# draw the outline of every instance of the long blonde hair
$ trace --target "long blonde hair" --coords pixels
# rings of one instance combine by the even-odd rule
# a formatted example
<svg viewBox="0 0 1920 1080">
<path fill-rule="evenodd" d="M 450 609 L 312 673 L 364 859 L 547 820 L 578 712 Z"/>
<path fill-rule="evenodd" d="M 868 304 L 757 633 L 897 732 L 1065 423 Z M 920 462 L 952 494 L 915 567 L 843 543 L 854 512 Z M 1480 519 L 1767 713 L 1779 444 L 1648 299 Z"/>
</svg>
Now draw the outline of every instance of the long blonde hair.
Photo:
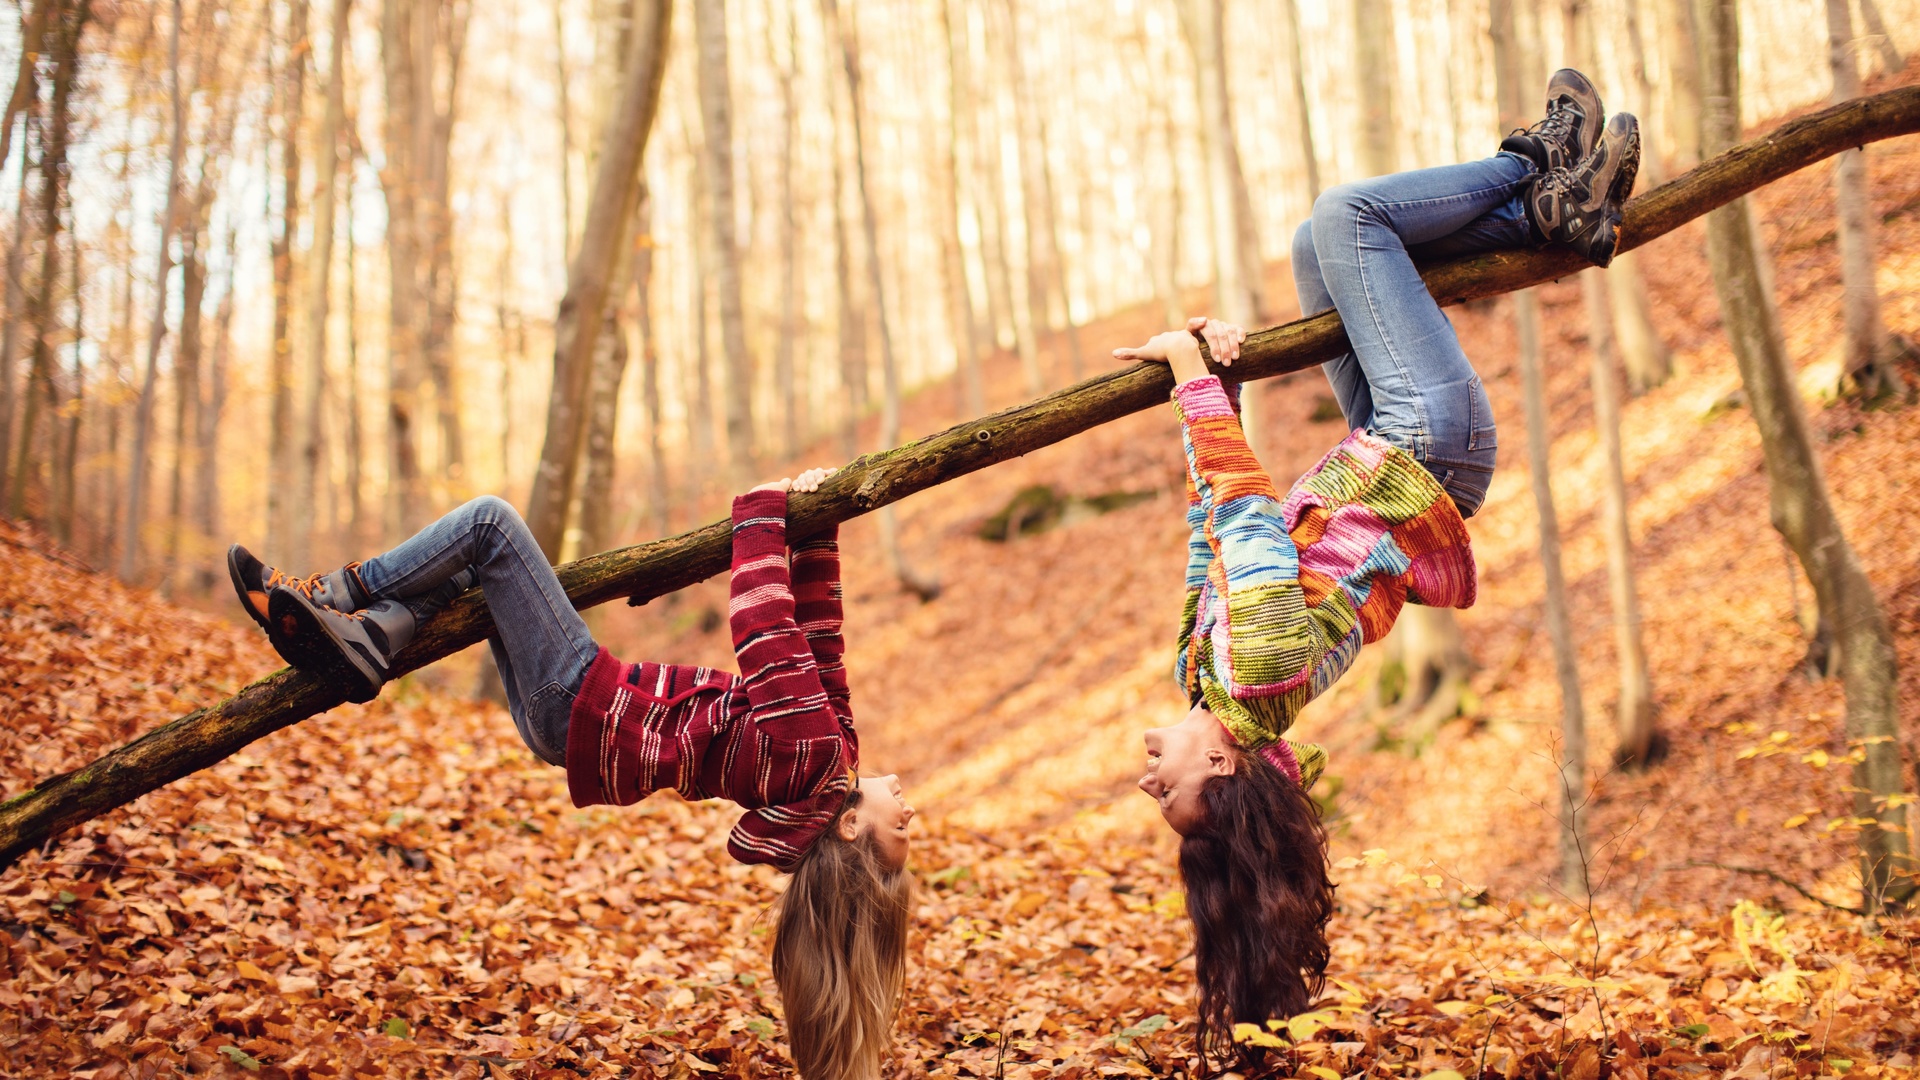
<svg viewBox="0 0 1920 1080">
<path fill-rule="evenodd" d="M 879 1080 L 881 1058 L 888 1047 L 903 984 L 913 879 L 904 869 L 889 870 L 869 829 L 850 841 L 840 838 L 839 816 L 798 863 L 778 909 L 771 967 L 783 1001 L 793 1059 L 803 1080 Z M 858 805 L 861 795 L 856 789 L 841 812 L 842 817 Z"/>
</svg>

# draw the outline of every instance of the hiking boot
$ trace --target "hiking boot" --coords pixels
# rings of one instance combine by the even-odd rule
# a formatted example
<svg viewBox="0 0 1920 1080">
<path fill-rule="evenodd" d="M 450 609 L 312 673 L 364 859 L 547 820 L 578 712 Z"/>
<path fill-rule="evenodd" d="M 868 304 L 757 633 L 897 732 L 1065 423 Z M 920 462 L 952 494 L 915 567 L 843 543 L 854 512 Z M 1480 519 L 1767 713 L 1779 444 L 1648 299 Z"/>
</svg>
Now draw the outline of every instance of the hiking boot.
<svg viewBox="0 0 1920 1080">
<path fill-rule="evenodd" d="M 344 689 L 349 702 L 371 701 L 392 672 L 393 657 L 412 639 L 419 624 L 413 611 L 397 600 L 382 600 L 357 612 L 345 613 L 313 602 L 308 593 L 283 582 L 269 591 L 267 632 L 274 647 L 289 664 L 323 681 Z"/>
<path fill-rule="evenodd" d="M 265 564 L 240 544 L 233 544 L 227 554 L 229 574 L 244 609 L 264 629 L 268 628 L 269 593 L 281 584 L 296 589 L 315 603 L 341 612 L 351 612 L 367 606 L 373 601 L 361 586 L 356 571 L 358 563 L 351 563 L 330 573 L 295 578 Z"/>
<path fill-rule="evenodd" d="M 1559 168 L 1576 166 L 1590 155 L 1599 140 L 1605 114 L 1598 91 L 1584 75 L 1570 67 L 1554 72 L 1547 86 L 1546 117 L 1529 128 L 1513 131 L 1501 143 L 1499 149 L 1533 159 L 1543 174 Z"/>
<path fill-rule="evenodd" d="M 1536 241 L 1541 244 L 1559 244 L 1572 249 L 1597 266 L 1606 267 L 1615 253 L 1623 205 L 1631 192 L 1640 158 L 1640 139 L 1636 118 L 1629 113 L 1613 115 L 1592 154 L 1574 167 L 1555 169 L 1539 177 L 1523 199 Z"/>
</svg>

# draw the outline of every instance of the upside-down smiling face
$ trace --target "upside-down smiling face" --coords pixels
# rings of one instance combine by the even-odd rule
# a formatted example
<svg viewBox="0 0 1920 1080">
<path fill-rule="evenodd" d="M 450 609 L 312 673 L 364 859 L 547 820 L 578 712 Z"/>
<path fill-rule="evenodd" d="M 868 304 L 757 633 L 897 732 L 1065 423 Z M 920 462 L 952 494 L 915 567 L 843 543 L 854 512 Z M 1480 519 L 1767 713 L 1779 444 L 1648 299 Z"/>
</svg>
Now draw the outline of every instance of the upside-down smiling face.
<svg viewBox="0 0 1920 1080">
<path fill-rule="evenodd" d="M 841 837 L 852 842 L 862 830 L 870 829 L 884 859 L 891 870 L 897 871 L 905 866 L 909 849 L 908 825 L 915 814 L 913 807 L 905 800 L 898 777 L 893 774 L 875 777 L 864 777 L 859 780 L 860 802 L 840 820 Z"/>
<path fill-rule="evenodd" d="M 1184 837 L 1203 825 L 1205 816 L 1201 790 L 1212 776 L 1233 774 L 1235 761 L 1227 732 L 1203 704 L 1195 705 L 1180 722 L 1170 726 L 1150 729 L 1143 734 L 1147 755 L 1147 769 L 1137 786 L 1155 800 L 1170 827 Z"/>
</svg>

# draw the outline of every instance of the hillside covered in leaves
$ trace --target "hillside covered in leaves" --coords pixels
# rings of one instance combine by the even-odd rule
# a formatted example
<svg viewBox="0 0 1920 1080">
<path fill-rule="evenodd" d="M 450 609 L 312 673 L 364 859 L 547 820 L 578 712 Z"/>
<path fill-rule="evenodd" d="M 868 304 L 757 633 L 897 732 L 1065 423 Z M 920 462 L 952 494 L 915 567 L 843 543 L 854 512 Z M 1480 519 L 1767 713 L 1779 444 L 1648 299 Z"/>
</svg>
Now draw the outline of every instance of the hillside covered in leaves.
<svg viewBox="0 0 1920 1080">
<path fill-rule="evenodd" d="M 1626 406 L 1626 467 L 1666 760 L 1643 774 L 1608 771 L 1613 663 L 1580 296 L 1573 282 L 1545 288 L 1553 460 L 1591 726 L 1592 902 L 1555 892 L 1552 748 L 1559 707 L 1545 632 L 1510 313 L 1502 303 L 1454 313 L 1502 422 L 1502 469 L 1474 530 L 1481 599 L 1461 617 L 1477 666 L 1467 715 L 1416 739 L 1383 723 L 1371 702 L 1373 656 L 1307 713 L 1301 731 L 1332 749 L 1326 799 L 1340 886 L 1329 991 L 1313 1012 L 1251 1038 L 1277 1044 L 1271 1076 L 1736 1077 L 1911 1076 L 1920 1057 L 1920 920 L 1857 918 L 1839 686 L 1801 673 L 1807 588 L 1767 521 L 1766 476 L 1719 325 L 1697 223 L 1651 247 L 1645 269 L 1679 374 Z M 572 809 L 560 773 L 527 754 L 501 707 L 472 697 L 477 653 L 391 686 L 379 701 L 326 713 L 61 838 L 0 877 L 0 1075 L 17 1076 L 790 1076 L 766 946 L 778 875 L 725 857 L 732 808 L 658 796 L 630 809 Z M 927 604 L 897 590 L 865 522 L 847 527 L 849 660 L 867 770 L 900 773 L 917 808 L 918 909 L 895 1074 L 1060 1079 L 1192 1075 L 1192 966 L 1171 838 L 1138 792 L 1139 730 L 1183 709 L 1166 675 L 1185 543 L 1179 445 L 1171 414 L 1158 410 L 915 498 L 900 510 L 907 555 L 943 585 Z M 278 666 L 265 641 L 218 596 L 202 611 L 119 586 L 31 532 L 0 524 L 0 774 L 7 794 L 85 761 Z M 1821 395 L 1836 367 L 1838 273 L 1827 170 L 1815 168 L 1760 193 L 1784 320 L 1840 514 L 1900 638 L 1905 742 L 1920 746 L 1920 412 L 1908 401 L 1866 412 Z M 1873 151 L 1886 320 L 1920 338 L 1920 142 L 1905 138 Z M 596 633 L 623 655 L 728 664 L 722 581 L 596 617 Z M 1315 409 L 1324 385 L 1305 374 L 1259 392 L 1270 469 L 1291 477 L 1340 435 Z M 1021 491 L 1043 485 L 1072 498 L 1057 528 L 995 543 L 981 529 Z M 1156 319 L 1139 311 L 1080 329 L 1102 348 L 1142 340 Z M 909 435 L 953 420 L 952 395 L 935 389 L 911 403 Z M 1019 396 L 1012 359 L 994 368 L 996 404 Z"/>
</svg>

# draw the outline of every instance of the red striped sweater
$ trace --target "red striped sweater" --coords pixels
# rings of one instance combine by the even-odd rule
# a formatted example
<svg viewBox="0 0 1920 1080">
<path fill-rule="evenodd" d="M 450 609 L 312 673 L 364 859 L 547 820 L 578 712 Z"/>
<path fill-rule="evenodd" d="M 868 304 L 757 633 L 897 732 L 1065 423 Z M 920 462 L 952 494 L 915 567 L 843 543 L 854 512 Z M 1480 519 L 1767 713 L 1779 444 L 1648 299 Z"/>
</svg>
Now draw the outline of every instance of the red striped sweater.
<svg viewBox="0 0 1920 1080">
<path fill-rule="evenodd" d="M 836 536 L 826 532 L 787 551 L 784 492 L 768 491 L 744 494 L 734 499 L 730 626 L 742 675 L 696 666 L 620 662 L 603 648 L 588 670 L 572 707 L 566 754 L 569 792 L 575 805 L 631 804 L 665 787 L 689 799 L 726 798 L 749 810 L 729 835 L 728 851 L 741 862 L 792 866 L 843 805 L 859 755 L 843 659 L 841 587 Z"/>
</svg>

